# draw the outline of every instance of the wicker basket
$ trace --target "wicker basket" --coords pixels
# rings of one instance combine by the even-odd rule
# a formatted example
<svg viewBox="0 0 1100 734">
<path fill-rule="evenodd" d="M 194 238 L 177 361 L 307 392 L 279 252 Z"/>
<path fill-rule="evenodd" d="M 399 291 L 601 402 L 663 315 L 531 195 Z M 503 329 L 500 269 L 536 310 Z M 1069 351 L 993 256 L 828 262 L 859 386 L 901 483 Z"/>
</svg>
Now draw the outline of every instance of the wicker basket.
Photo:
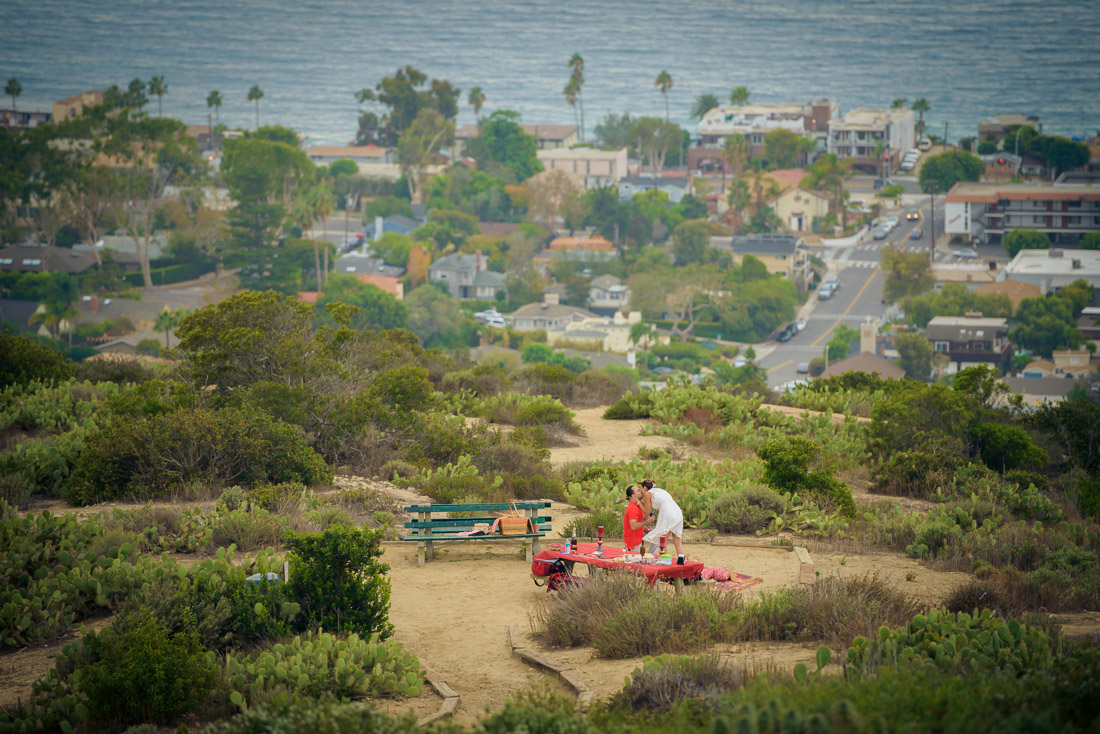
<svg viewBox="0 0 1100 734">
<path fill-rule="evenodd" d="M 530 533 L 531 524 L 529 518 L 519 514 L 518 510 L 513 502 L 512 509 L 514 514 L 502 515 L 500 518 L 500 531 L 502 535 L 520 535 Z"/>
</svg>

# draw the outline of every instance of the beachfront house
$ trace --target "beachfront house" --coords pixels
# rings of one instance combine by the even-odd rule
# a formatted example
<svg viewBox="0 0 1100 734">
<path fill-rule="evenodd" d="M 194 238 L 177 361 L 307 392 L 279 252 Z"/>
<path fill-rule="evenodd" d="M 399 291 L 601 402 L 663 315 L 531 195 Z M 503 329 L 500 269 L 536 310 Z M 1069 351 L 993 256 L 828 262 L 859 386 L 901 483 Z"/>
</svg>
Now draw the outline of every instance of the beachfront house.
<svg viewBox="0 0 1100 734">
<path fill-rule="evenodd" d="M 1007 337 L 1008 329 L 1007 319 L 1001 318 L 985 318 L 979 314 L 971 316 L 936 316 L 926 326 L 926 337 L 933 347 L 934 353 L 946 355 L 951 362 L 946 373 L 951 374 L 963 368 L 978 365 L 986 365 L 1001 369 L 1006 368 L 1014 353 L 1014 349 Z"/>
</svg>

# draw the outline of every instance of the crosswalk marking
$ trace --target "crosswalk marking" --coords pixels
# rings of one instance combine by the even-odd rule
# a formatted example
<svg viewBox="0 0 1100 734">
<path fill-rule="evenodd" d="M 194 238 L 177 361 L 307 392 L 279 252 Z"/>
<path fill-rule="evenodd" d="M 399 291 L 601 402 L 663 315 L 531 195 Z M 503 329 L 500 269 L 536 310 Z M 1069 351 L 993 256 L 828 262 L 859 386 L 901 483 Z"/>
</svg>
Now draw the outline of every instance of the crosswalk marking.
<svg viewBox="0 0 1100 734">
<path fill-rule="evenodd" d="M 847 267 L 864 268 L 874 269 L 879 267 L 879 263 L 876 261 L 850 261 L 846 263 Z"/>
</svg>

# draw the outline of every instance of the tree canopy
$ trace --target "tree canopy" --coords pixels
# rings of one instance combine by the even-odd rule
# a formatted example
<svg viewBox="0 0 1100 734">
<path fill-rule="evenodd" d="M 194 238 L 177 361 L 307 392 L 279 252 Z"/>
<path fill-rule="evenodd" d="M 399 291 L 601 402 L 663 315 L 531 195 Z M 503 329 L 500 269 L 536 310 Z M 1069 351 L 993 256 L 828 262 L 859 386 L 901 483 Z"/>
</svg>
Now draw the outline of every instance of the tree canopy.
<svg viewBox="0 0 1100 734">
<path fill-rule="evenodd" d="M 962 181 L 978 181 L 983 169 L 981 159 L 970 153 L 963 151 L 949 151 L 926 158 L 922 165 L 919 177 L 921 188 L 926 193 L 945 193 L 956 183 Z"/>
<path fill-rule="evenodd" d="M 478 163 L 479 170 L 517 182 L 521 182 L 544 169 L 537 158 L 537 142 L 535 137 L 525 132 L 518 123 L 521 115 L 511 110 L 496 110 L 481 124 L 478 135 L 467 143 L 466 150 Z"/>
<path fill-rule="evenodd" d="M 411 65 L 397 70 L 394 75 L 385 77 L 372 89 L 364 88 L 355 95 L 360 104 L 378 104 L 385 110 L 381 115 L 369 110 L 361 112 L 356 140 L 359 145 L 374 144 L 393 147 L 425 109 L 435 110 L 444 120 L 452 120 L 457 116 L 461 90 L 445 80 L 431 78 Z"/>
<path fill-rule="evenodd" d="M 337 274 L 330 277 L 314 307 L 318 323 L 332 323 L 333 319 L 327 312 L 328 305 L 332 303 L 342 303 L 355 309 L 351 317 L 348 325 L 357 329 L 379 331 L 406 327 L 408 322 L 407 309 L 404 303 L 373 285 L 365 284 L 352 275 Z"/>
</svg>

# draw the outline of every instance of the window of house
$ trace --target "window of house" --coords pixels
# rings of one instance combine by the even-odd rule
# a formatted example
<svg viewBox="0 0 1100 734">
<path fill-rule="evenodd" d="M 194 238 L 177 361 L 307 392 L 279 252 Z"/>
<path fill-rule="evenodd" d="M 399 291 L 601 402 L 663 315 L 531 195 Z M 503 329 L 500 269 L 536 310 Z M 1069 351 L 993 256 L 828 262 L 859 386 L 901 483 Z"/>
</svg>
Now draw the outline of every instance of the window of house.
<svg viewBox="0 0 1100 734">
<path fill-rule="evenodd" d="M 1082 218 L 1081 216 L 1069 216 L 1065 218 L 1069 224 L 1073 225 L 1077 225 L 1081 224 Z"/>
<path fill-rule="evenodd" d="M 949 351 L 949 342 L 945 341 L 936 341 L 934 346 L 935 352 L 945 352 Z"/>
<path fill-rule="evenodd" d="M 1074 201 L 1068 201 L 1068 208 L 1073 209 L 1081 209 L 1083 202 L 1079 200 Z"/>
<path fill-rule="evenodd" d="M 1034 215 L 1032 218 L 1032 224 L 1045 224 L 1046 220 L 1045 216 Z"/>
</svg>

